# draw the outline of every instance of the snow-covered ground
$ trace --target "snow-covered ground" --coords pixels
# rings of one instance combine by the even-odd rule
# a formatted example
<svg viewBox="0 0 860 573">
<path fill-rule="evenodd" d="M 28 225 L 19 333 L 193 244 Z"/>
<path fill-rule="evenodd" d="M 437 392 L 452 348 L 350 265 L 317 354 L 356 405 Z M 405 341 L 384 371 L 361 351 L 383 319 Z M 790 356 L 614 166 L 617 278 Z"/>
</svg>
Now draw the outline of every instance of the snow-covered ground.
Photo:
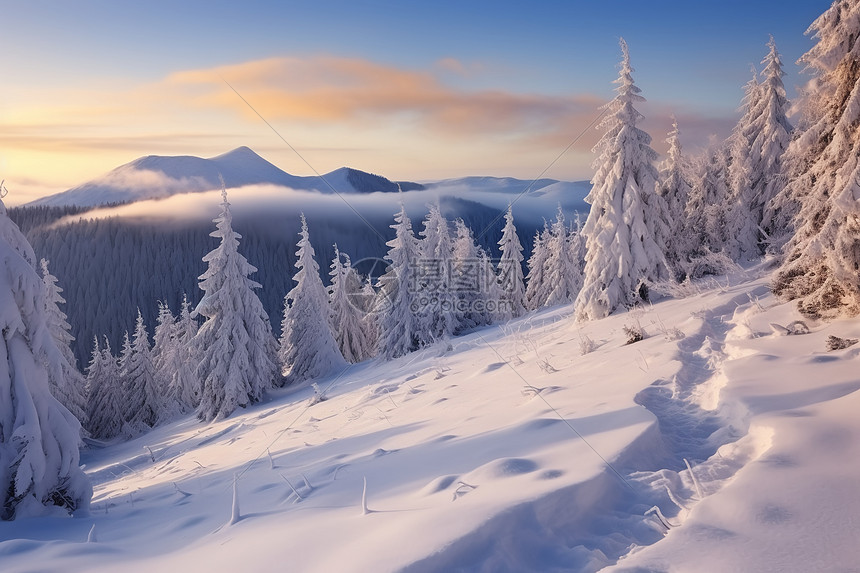
<svg viewBox="0 0 860 573">
<path fill-rule="evenodd" d="M 0 523 L 0 570 L 5 571 L 445 571 L 594 571 L 610 565 L 621 571 L 804 571 L 849 570 L 860 562 L 857 543 L 860 469 L 860 377 L 856 368 L 860 345 L 827 353 L 826 336 L 860 337 L 860 320 L 810 324 L 811 334 L 792 336 L 777 333 L 770 323 L 785 325 L 799 318 L 791 304 L 779 304 L 768 292 L 768 275 L 752 271 L 745 275 L 702 284 L 686 298 L 661 301 L 648 308 L 581 325 L 575 324 L 568 307 L 532 314 L 502 327 L 487 328 L 391 362 L 359 364 L 321 383 L 328 399 L 311 405 L 312 387 L 274 392 L 269 401 L 209 425 L 187 418 L 129 442 L 83 452 L 82 459 L 96 489 L 90 516 L 52 517 Z M 645 340 L 627 346 L 625 329 L 639 324 L 647 334 Z M 232 523 L 234 483 L 238 493 L 239 519 Z"/>
</svg>

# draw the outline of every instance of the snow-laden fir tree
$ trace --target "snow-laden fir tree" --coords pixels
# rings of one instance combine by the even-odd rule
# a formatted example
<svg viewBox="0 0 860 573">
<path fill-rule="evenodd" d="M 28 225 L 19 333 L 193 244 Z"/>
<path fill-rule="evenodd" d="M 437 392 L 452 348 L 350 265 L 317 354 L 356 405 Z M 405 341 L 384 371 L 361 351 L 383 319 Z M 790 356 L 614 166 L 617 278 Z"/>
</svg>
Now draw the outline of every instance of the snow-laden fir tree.
<svg viewBox="0 0 860 573">
<path fill-rule="evenodd" d="M 544 306 L 556 306 L 573 302 L 582 286 L 583 279 L 578 262 L 573 260 L 571 250 L 569 246 L 569 236 L 563 212 L 559 204 L 556 218 L 550 227 L 548 240 L 546 246 L 548 253 L 543 278 L 545 282 L 547 295 Z"/>
<path fill-rule="evenodd" d="M 88 401 L 87 410 L 88 424 L 87 428 L 94 439 L 108 440 L 120 435 L 124 426 L 124 417 L 123 396 L 117 360 L 113 355 L 109 344 L 106 339 L 104 349 L 99 348 L 98 339 L 94 337 L 93 351 L 87 374 Z"/>
<path fill-rule="evenodd" d="M 456 334 L 486 323 L 486 314 L 482 311 L 486 295 L 486 285 L 481 284 L 481 269 L 479 249 L 474 239 L 473 233 L 463 220 L 458 218 L 455 222 L 455 237 L 454 242 L 451 287 L 456 296 Z"/>
<path fill-rule="evenodd" d="M 501 253 L 498 268 L 500 279 L 500 286 L 502 294 L 502 312 L 500 318 L 504 320 L 521 316 L 526 312 L 525 301 L 525 286 L 522 265 L 524 258 L 522 254 L 523 247 L 516 232 L 511 204 L 504 217 L 506 222 L 501 238 L 498 243 Z"/>
<path fill-rule="evenodd" d="M 310 242 L 306 218 L 302 213 L 296 264 L 297 271 L 293 278 L 296 284 L 286 296 L 279 355 L 284 375 L 288 384 L 319 378 L 343 369 L 346 363 L 331 330 L 328 297 L 320 276 L 313 247 Z"/>
<path fill-rule="evenodd" d="M 803 91 L 801 133 L 792 143 L 791 158 L 798 161 L 799 169 L 786 188 L 786 193 L 800 205 L 796 233 L 787 246 L 786 256 L 773 285 L 774 292 L 783 298 L 796 300 L 802 313 L 812 316 L 830 317 L 840 314 L 860 314 L 860 160 L 860 16 L 860 3 L 855 0 L 838 0 L 813 23 L 808 32 L 813 34 L 818 43 L 799 60 L 816 75 Z"/>
<path fill-rule="evenodd" d="M 425 323 L 421 330 L 426 335 L 425 345 L 451 336 L 459 326 L 454 309 L 455 295 L 452 291 L 451 284 L 453 264 L 453 244 L 449 231 L 448 221 L 442 216 L 439 203 L 428 205 L 429 211 L 423 223 L 423 229 L 420 233 L 421 257 L 418 264 L 418 284 L 422 299 L 429 301 L 426 308 L 422 308 L 419 317 Z"/>
<path fill-rule="evenodd" d="M 489 325 L 507 319 L 507 313 L 506 308 L 502 303 L 504 299 L 504 294 L 499 280 L 499 276 L 490 256 L 483 248 L 479 247 L 477 264 L 478 268 L 480 295 L 475 309 L 480 325 Z"/>
<path fill-rule="evenodd" d="M 366 319 L 367 311 L 362 305 L 364 284 L 351 264 L 348 254 L 341 253 L 335 244 L 335 254 L 331 266 L 331 285 L 329 293 L 330 324 L 342 356 L 350 363 L 358 363 L 371 357 L 373 352 L 374 338 L 369 335 Z"/>
<path fill-rule="evenodd" d="M 713 142 L 700 159 L 696 169 L 695 183 L 692 188 L 686 211 L 687 229 L 684 235 L 692 245 L 702 245 L 714 252 L 723 250 L 728 240 L 727 234 L 729 213 L 728 208 L 731 193 L 729 179 L 729 153 L 724 145 Z"/>
<path fill-rule="evenodd" d="M 676 278 L 682 278 L 685 273 L 681 268 L 688 252 L 690 239 L 688 233 L 689 229 L 687 223 L 687 205 L 690 200 L 691 191 L 690 176 L 690 168 L 683 154 L 680 139 L 680 132 L 677 121 L 673 116 L 672 128 L 666 141 L 669 145 L 667 156 L 661 167 L 657 192 L 663 199 L 667 207 L 669 233 L 666 242 L 666 257 Z"/>
<path fill-rule="evenodd" d="M 70 332 L 71 327 L 67 320 L 67 315 L 57 306 L 66 302 L 61 294 L 63 290 L 57 283 L 57 278 L 50 273 L 47 259 L 41 259 L 40 263 L 45 293 L 45 310 L 50 332 L 62 356 L 62 366 L 60 376 L 55 376 L 53 372 L 49 369 L 49 380 L 52 393 L 85 427 L 86 423 L 86 391 L 84 378 L 77 368 L 75 357 L 70 346 L 74 339 Z"/>
<path fill-rule="evenodd" d="M 582 233 L 583 224 L 579 212 L 577 212 L 571 224 L 570 230 L 568 234 L 568 244 L 569 256 L 576 268 L 580 281 L 584 279 L 584 270 L 586 250 L 586 243 Z M 582 281 L 573 289 L 577 294 L 582 287 Z"/>
<path fill-rule="evenodd" d="M 764 66 L 762 73 L 762 114 L 753 148 L 758 159 L 756 168 L 759 176 L 755 186 L 756 192 L 756 208 L 761 210 L 761 230 L 766 234 L 765 244 L 773 244 L 776 249 L 785 242 L 781 236 L 787 226 L 778 204 L 774 199 L 780 194 L 787 181 L 785 154 L 789 147 L 793 129 L 787 117 L 790 106 L 783 81 L 785 74 L 781 57 L 777 49 L 775 40 L 771 37 L 768 44 L 769 52 L 762 62 Z"/>
<path fill-rule="evenodd" d="M 647 298 L 648 285 L 669 278 L 669 270 L 664 255 L 664 246 L 659 242 L 665 230 L 661 231 L 664 209 L 659 208 L 662 199 L 656 194 L 657 171 L 653 164 L 658 154 L 650 147 L 651 137 L 636 125 L 642 117 L 633 104 L 644 100 L 634 83 L 627 44 L 620 41 L 623 55 L 616 97 L 607 106 L 609 113 L 599 126 L 605 133 L 595 148 L 598 156 L 595 162 L 596 173 L 592 181 L 593 187 L 586 199 L 592 206 L 583 230 L 587 248 L 583 287 L 575 301 L 576 320 L 591 320 L 605 317 L 620 307 L 630 307 Z"/>
<path fill-rule="evenodd" d="M 4 333 L 0 342 L 0 519 L 7 520 L 44 514 L 47 507 L 56 506 L 68 511 L 87 510 L 92 494 L 92 487 L 79 465 L 80 423 L 71 412 L 50 394 L 49 371 L 61 377 L 65 360 L 49 330 L 44 285 L 33 265 L 35 260 L 31 246 L 7 215 L 5 206 L 0 199 L 0 329 Z"/>
<path fill-rule="evenodd" d="M 379 352 L 380 335 L 379 324 L 379 311 L 378 304 L 381 300 L 372 283 L 372 279 L 369 275 L 363 283 L 360 296 L 356 298 L 357 305 L 365 313 L 362 322 L 362 326 L 366 336 L 369 341 L 367 347 L 369 353 L 368 358 L 376 357 Z"/>
<path fill-rule="evenodd" d="M 264 391 L 274 385 L 278 372 L 277 342 L 273 336 L 268 316 L 254 290 L 261 285 L 247 277 L 257 270 L 238 251 L 240 235 L 232 230 L 232 217 L 226 191 L 222 186 L 221 214 L 214 220 L 217 229 L 210 235 L 221 240 L 220 244 L 202 259 L 208 263 L 208 269 L 200 278 L 200 287 L 205 293 L 191 317 L 202 315 L 206 319 L 191 342 L 194 354 L 199 361 L 195 374 L 201 385 L 201 393 L 197 413 L 199 419 L 209 421 L 228 417 L 237 407 L 244 407 L 261 400 Z"/>
<path fill-rule="evenodd" d="M 159 381 L 159 376 L 154 365 L 151 347 L 142 315 L 139 310 L 131 346 L 131 351 L 125 359 L 123 373 L 125 388 L 125 396 L 129 410 L 128 424 L 133 432 L 142 432 L 154 427 L 159 420 L 163 406 L 163 389 Z"/>
<path fill-rule="evenodd" d="M 389 249 L 385 257 L 389 264 L 385 272 L 379 279 L 378 326 L 380 334 L 379 343 L 379 354 L 387 359 L 399 357 L 418 349 L 422 339 L 418 318 L 419 304 L 415 272 L 416 261 L 421 255 L 419 243 L 412 230 L 411 222 L 405 210 L 405 206 L 401 203 L 400 211 L 395 215 L 395 222 L 391 227 L 395 232 L 395 237 L 386 243 Z"/>
<path fill-rule="evenodd" d="M 761 209 L 756 209 L 755 184 L 758 176 L 756 172 L 757 163 L 753 149 L 756 133 L 759 129 L 758 120 L 762 110 L 762 91 L 756 71 L 753 67 L 752 77 L 744 89 L 744 96 L 741 109 L 743 113 L 727 143 L 729 154 L 729 180 L 731 193 L 727 219 L 726 241 L 724 247 L 726 254 L 734 260 L 743 260 L 747 261 L 757 258 L 761 253 L 761 237 L 759 226 L 762 216 Z"/>
<path fill-rule="evenodd" d="M 197 332 L 198 328 L 196 321 L 191 317 L 190 306 L 184 294 L 179 314 L 176 320 L 173 333 L 171 349 L 166 358 L 165 369 L 168 375 L 166 396 L 169 407 L 165 409 L 165 416 L 171 416 L 190 412 L 199 405 L 200 385 L 195 373 L 198 362 L 195 355 L 192 342 Z"/>
<path fill-rule="evenodd" d="M 170 355 L 173 351 L 175 343 L 176 331 L 176 319 L 166 302 L 158 301 L 158 308 L 157 323 L 154 331 L 153 340 L 152 355 L 153 363 L 158 373 L 160 378 L 159 382 L 166 387 L 167 381 L 169 377 L 166 366 Z"/>
<path fill-rule="evenodd" d="M 535 310 L 544 306 L 548 297 L 548 286 L 545 276 L 547 261 L 550 255 L 547 245 L 549 241 L 550 234 L 548 225 L 545 220 L 543 230 L 536 231 L 531 254 L 527 262 L 528 271 L 525 294 L 525 305 L 528 310 Z"/>
</svg>

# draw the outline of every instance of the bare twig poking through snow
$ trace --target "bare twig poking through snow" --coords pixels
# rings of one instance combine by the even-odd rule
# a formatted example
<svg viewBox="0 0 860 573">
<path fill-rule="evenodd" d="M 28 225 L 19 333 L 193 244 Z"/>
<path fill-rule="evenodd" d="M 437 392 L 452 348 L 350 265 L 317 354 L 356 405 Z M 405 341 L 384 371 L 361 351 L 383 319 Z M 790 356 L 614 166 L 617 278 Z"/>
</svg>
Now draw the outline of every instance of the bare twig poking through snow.
<svg viewBox="0 0 860 573">
<path fill-rule="evenodd" d="M 362 515 L 366 515 L 371 513 L 367 506 L 367 481 L 366 476 L 363 479 L 363 485 L 362 502 L 361 500 L 362 506 Z"/>
<path fill-rule="evenodd" d="M 304 473 L 301 474 L 301 475 L 304 481 L 305 485 L 309 492 L 315 490 Z"/>
<path fill-rule="evenodd" d="M 232 509 L 231 518 L 227 525 L 233 525 L 237 523 L 241 520 L 239 500 L 238 489 L 238 474 L 234 474 L 233 487 L 233 494 Z"/>
<path fill-rule="evenodd" d="M 547 359 L 541 359 L 538 361 L 538 365 L 545 373 L 550 374 L 558 372 L 556 368 L 551 365 Z"/>
<path fill-rule="evenodd" d="M 154 464 L 156 461 L 154 454 L 152 450 L 149 446 L 144 446 L 144 447 L 148 452 L 151 460 Z"/>
<path fill-rule="evenodd" d="M 289 486 L 294 494 L 296 495 L 298 501 L 303 501 L 304 499 L 299 493 L 287 477 L 282 474 L 279 474 Z"/>
<path fill-rule="evenodd" d="M 858 343 L 858 339 L 850 339 L 842 338 L 831 335 L 827 338 L 826 345 L 828 351 L 842 350 L 851 346 Z"/>
<path fill-rule="evenodd" d="M 684 458 L 685 463 L 696 491 L 699 500 L 705 499 L 699 482 L 688 460 Z"/>
<path fill-rule="evenodd" d="M 545 388 L 539 388 L 532 385 L 526 384 L 522 390 L 522 394 L 527 397 L 533 397 L 538 395 Z"/>
<path fill-rule="evenodd" d="M 462 481 L 460 481 L 457 488 L 454 492 L 452 501 L 454 501 L 463 495 L 472 491 L 478 487 L 474 486 Z"/>
<path fill-rule="evenodd" d="M 93 543 L 97 542 L 96 529 L 95 523 L 94 523 L 89 531 L 87 539 L 87 543 Z"/>
<path fill-rule="evenodd" d="M 686 511 L 688 509 L 675 495 L 670 488 L 668 484 L 665 484 L 665 488 L 667 492 L 669 498 L 678 508 Z"/>
<path fill-rule="evenodd" d="M 188 497 L 192 495 L 188 492 L 185 491 L 180 488 L 179 487 L 176 482 L 173 482 L 174 487 L 177 493 L 178 493 L 184 497 Z"/>
<path fill-rule="evenodd" d="M 276 467 L 274 460 L 271 454 L 269 449 L 267 447 L 266 451 L 270 462 L 270 469 L 274 470 Z"/>
<path fill-rule="evenodd" d="M 665 517 L 658 506 L 653 506 L 652 508 L 645 512 L 644 516 L 655 515 L 666 530 L 668 532 L 673 526 Z"/>
</svg>

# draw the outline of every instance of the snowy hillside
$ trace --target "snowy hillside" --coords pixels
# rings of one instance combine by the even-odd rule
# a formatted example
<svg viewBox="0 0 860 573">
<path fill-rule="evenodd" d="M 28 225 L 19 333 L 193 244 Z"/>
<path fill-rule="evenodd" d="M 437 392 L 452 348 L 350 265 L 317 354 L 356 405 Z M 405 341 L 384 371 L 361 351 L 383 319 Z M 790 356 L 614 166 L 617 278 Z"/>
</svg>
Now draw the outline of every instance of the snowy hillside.
<svg viewBox="0 0 860 573">
<path fill-rule="evenodd" d="M 856 347 L 826 353 L 826 336 L 857 337 L 860 331 L 857 320 L 811 325 L 812 334 L 785 337 L 769 323 L 785 325 L 798 318 L 791 304 L 778 304 L 768 293 L 768 277 L 745 276 L 702 283 L 686 298 L 580 325 L 573 323 L 570 306 L 549 310 L 436 345 L 392 362 L 358 364 L 320 383 L 327 399 L 311 405 L 312 388 L 274 392 L 266 402 L 210 425 L 189 417 L 129 442 L 84 451 L 82 459 L 96 490 L 89 518 L 52 517 L 0 523 L 0 557 L 4 571 L 270 570 L 275 562 L 296 571 L 598 570 L 616 562 L 618 571 L 678 571 L 781 570 L 780 564 L 808 571 L 854 567 L 860 558 L 849 524 L 860 509 L 855 491 L 860 468 L 846 461 L 858 456 Z M 628 346 L 624 328 L 639 324 L 648 337 Z M 238 494 L 238 520 L 231 522 L 234 477 Z"/>
<path fill-rule="evenodd" d="M 247 147 L 240 147 L 227 153 L 207 159 L 191 156 L 145 156 L 119 167 L 101 177 L 64 192 L 34 201 L 29 205 L 63 206 L 67 205 L 88 206 L 133 202 L 151 199 L 161 199 L 177 194 L 202 192 L 220 188 L 219 173 L 229 188 L 265 184 L 301 190 L 331 193 L 333 188 L 339 193 L 365 193 L 375 191 L 397 191 L 397 184 L 382 177 L 343 167 L 321 177 L 313 176 L 306 177 L 290 175 L 264 159 Z M 402 186 L 405 190 L 420 189 L 421 185 L 403 181 Z"/>
</svg>

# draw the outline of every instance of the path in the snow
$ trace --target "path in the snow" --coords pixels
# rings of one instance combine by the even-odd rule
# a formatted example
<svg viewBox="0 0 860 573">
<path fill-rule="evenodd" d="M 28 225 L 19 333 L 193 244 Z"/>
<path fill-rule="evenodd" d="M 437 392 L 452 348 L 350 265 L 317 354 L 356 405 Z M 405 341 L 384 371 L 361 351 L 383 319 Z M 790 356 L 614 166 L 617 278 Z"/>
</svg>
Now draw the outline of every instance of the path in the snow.
<svg viewBox="0 0 860 573">
<path fill-rule="evenodd" d="M 658 542 L 671 527 L 678 526 L 688 508 L 702 497 L 713 493 L 751 458 L 720 460 L 720 464 L 706 463 L 723 446 L 737 442 L 747 434 L 746 413 L 736 405 L 719 403 L 719 390 L 727 382 L 721 366 L 727 357 L 724 349 L 735 311 L 753 303 L 756 297 L 768 289 L 761 283 L 752 283 L 733 289 L 737 294 L 718 307 L 700 313 L 701 327 L 678 342 L 677 359 L 682 366 L 671 379 L 659 379 L 636 395 L 636 403 L 653 413 L 657 423 L 611 464 L 625 476 L 624 482 L 609 469 L 591 480 L 555 491 L 537 500 L 512 507 L 486 522 L 482 527 L 436 553 L 403 569 L 409 572 L 473 570 L 488 571 L 521 570 L 563 571 L 596 571 L 613 564 L 637 548 Z"/>
</svg>

